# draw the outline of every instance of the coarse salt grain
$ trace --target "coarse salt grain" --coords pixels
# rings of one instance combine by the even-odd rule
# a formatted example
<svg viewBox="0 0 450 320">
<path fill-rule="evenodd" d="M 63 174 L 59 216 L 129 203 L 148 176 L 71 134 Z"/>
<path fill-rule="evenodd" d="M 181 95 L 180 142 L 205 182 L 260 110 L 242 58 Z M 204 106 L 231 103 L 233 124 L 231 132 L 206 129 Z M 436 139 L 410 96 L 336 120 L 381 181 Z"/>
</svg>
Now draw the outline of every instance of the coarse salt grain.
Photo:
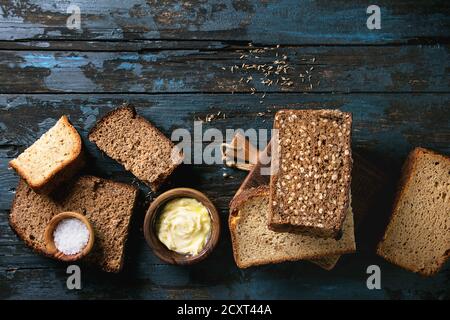
<svg viewBox="0 0 450 320">
<path fill-rule="evenodd" d="M 71 255 L 76 254 L 82 251 L 87 244 L 90 236 L 89 231 L 87 227 L 83 222 L 78 219 L 74 218 L 69 218 L 63 220 L 58 224 L 53 233 L 54 241 L 56 248 L 61 252 L 67 255 Z"/>
</svg>

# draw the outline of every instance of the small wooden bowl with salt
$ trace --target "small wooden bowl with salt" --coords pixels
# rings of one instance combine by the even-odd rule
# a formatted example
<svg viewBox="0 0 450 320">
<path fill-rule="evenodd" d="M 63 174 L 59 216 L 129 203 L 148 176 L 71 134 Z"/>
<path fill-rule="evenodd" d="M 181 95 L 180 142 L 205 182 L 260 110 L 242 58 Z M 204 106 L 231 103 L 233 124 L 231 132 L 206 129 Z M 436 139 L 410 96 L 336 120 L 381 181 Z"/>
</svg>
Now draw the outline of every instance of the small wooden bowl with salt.
<svg viewBox="0 0 450 320">
<path fill-rule="evenodd" d="M 92 250 L 94 242 L 94 232 L 91 224 L 85 216 L 76 212 L 62 212 L 52 217 L 46 227 L 44 235 L 44 239 L 46 246 L 47 254 L 56 259 L 69 262 L 78 260 L 87 255 Z"/>
</svg>

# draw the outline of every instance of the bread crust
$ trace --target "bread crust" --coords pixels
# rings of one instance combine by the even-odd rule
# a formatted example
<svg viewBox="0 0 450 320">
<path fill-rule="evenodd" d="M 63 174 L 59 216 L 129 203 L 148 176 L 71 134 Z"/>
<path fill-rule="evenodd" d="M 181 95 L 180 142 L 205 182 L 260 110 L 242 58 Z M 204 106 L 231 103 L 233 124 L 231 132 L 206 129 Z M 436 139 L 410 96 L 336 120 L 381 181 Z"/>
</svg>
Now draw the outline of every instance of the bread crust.
<svg viewBox="0 0 450 320">
<path fill-rule="evenodd" d="M 169 142 L 172 148 L 176 147 L 171 140 L 166 137 L 163 133 L 150 122 L 137 114 L 135 107 L 127 103 L 125 103 L 113 110 L 107 113 L 99 120 L 96 123 L 90 130 L 88 134 L 88 139 L 94 143 L 98 146 L 93 136 L 101 126 L 107 119 L 124 110 L 130 113 L 132 118 L 140 122 L 144 126 L 151 128 L 160 138 Z M 177 162 L 173 163 L 173 164 L 169 169 L 165 171 L 160 173 L 157 178 L 153 181 L 148 181 L 139 177 L 136 178 L 141 179 L 143 182 L 150 187 L 152 191 L 156 192 L 160 187 L 173 172 L 183 161 L 183 156 L 180 151 L 180 156 Z"/>
<path fill-rule="evenodd" d="M 263 185 L 256 187 L 244 190 L 243 190 L 235 197 L 231 200 L 229 205 L 230 211 L 230 215 L 236 215 L 238 210 L 243 203 L 255 197 L 260 196 L 267 195 L 269 191 L 270 187 L 266 185 Z"/>
<path fill-rule="evenodd" d="M 282 222 L 274 221 L 273 206 L 273 201 L 276 191 L 275 187 L 279 177 L 279 174 L 272 174 L 270 178 L 270 206 L 268 222 L 268 226 L 272 231 L 297 233 L 302 234 L 311 234 L 309 235 L 325 238 L 338 238 L 343 225 L 350 202 L 349 196 L 349 192 L 344 193 L 344 208 L 339 216 L 339 221 L 333 227 L 329 228 L 312 226 L 294 225 L 288 222 Z M 349 191 L 350 190 L 352 177 L 351 172 L 353 162 L 352 157 L 352 150 L 350 146 L 348 155 L 349 163 L 349 178 L 347 179 L 345 188 Z M 350 132 L 346 141 L 347 145 L 351 146 L 352 129 L 351 129 L 353 120 L 351 112 L 339 112 L 349 117 L 350 123 Z M 313 110 L 298 110 L 282 109 L 276 113 L 275 117 L 283 112 L 306 113 Z M 276 149 L 275 154 L 280 155 L 280 146 L 276 142 L 274 148 Z M 330 114 L 336 110 L 320 110 L 323 115 Z M 276 167 L 278 164 L 272 161 L 272 172 L 275 172 Z M 274 129 L 277 125 L 276 119 L 274 122 Z M 317 112 L 319 111 L 315 110 L 313 111 Z"/>
<path fill-rule="evenodd" d="M 256 197 L 269 195 L 270 189 L 268 186 L 261 186 L 243 191 L 234 199 L 233 199 L 230 205 L 230 212 L 228 221 L 232 242 L 232 248 L 234 259 L 238 267 L 242 269 L 254 266 L 280 263 L 290 261 L 298 261 L 298 258 L 290 258 L 263 260 L 258 260 L 252 263 L 241 263 L 241 261 L 237 247 L 238 242 L 236 236 L 236 228 L 239 217 L 239 209 L 244 203 Z M 351 249 L 328 251 L 327 256 L 314 254 L 306 255 L 300 260 L 312 260 L 319 259 L 330 256 L 352 253 L 354 252 L 356 248 L 351 248 Z M 334 265 L 329 268 L 330 271 L 334 266 Z"/>
<path fill-rule="evenodd" d="M 75 142 L 75 148 L 70 158 L 66 159 L 57 165 L 52 173 L 46 179 L 39 183 L 34 182 L 22 169 L 15 159 L 14 159 L 9 162 L 9 166 L 15 170 L 18 174 L 32 189 L 38 193 L 47 194 L 51 193 L 58 185 L 74 176 L 85 164 L 85 158 L 83 148 L 83 144 L 80 135 L 70 122 L 65 114 L 59 119 L 69 130 Z"/>
<path fill-rule="evenodd" d="M 438 153 L 431 150 L 420 147 L 417 147 L 410 152 L 402 168 L 401 177 L 398 184 L 398 190 L 395 196 L 391 215 L 387 226 L 383 236 L 377 246 L 377 254 L 386 260 L 401 267 L 406 270 L 428 277 L 437 273 L 450 257 L 450 251 L 439 260 L 439 267 L 436 269 L 430 272 L 423 270 L 418 270 L 412 266 L 404 264 L 400 265 L 398 261 L 385 254 L 382 247 L 392 226 L 391 222 L 396 214 L 399 204 L 405 193 L 409 184 L 410 184 L 413 177 L 413 172 L 415 172 L 417 164 L 417 160 L 421 155 L 428 154 L 440 157 L 444 161 L 450 162 L 450 157 Z"/>
<path fill-rule="evenodd" d="M 36 245 L 30 240 L 29 235 L 23 233 L 14 218 L 16 217 L 15 211 L 17 207 L 16 204 L 17 196 L 20 192 L 22 188 L 26 188 L 26 182 L 21 179 L 18 184 L 16 191 L 16 195 L 12 201 L 11 210 L 8 221 L 11 228 L 18 237 L 24 242 L 26 246 L 30 248 L 35 252 L 39 254 L 52 259 L 57 259 L 52 255 L 51 255 L 46 251 L 44 247 L 40 247 Z M 120 182 L 105 179 L 101 179 L 97 177 L 93 176 L 83 176 L 79 179 L 87 179 L 91 181 L 108 181 L 117 185 L 120 185 L 125 188 L 132 192 L 135 200 L 132 207 L 131 212 L 133 214 L 136 204 L 136 199 L 138 194 L 138 190 L 135 186 Z M 104 263 L 100 265 L 102 269 L 107 272 L 117 273 L 120 272 L 123 266 L 125 253 L 125 247 L 128 236 L 125 238 L 124 249 L 121 253 L 120 264 L 117 268 L 113 268 Z M 91 257 L 89 255 L 82 259 L 82 261 L 86 261 Z M 128 224 L 127 235 L 129 234 L 130 223 Z"/>
</svg>

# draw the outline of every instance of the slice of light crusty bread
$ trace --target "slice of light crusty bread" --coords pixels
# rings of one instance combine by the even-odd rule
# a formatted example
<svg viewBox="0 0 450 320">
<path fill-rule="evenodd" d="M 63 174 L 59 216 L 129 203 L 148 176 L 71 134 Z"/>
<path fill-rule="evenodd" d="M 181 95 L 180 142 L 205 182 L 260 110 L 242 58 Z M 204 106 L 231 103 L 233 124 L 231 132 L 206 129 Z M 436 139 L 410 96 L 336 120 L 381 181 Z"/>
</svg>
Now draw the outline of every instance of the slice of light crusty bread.
<svg viewBox="0 0 450 320">
<path fill-rule="evenodd" d="M 437 273 L 450 256 L 450 157 L 444 156 L 423 148 L 415 148 L 410 154 L 403 167 L 403 173 L 390 222 L 378 247 L 377 253 L 389 261 L 411 271 L 427 276 Z"/>
<path fill-rule="evenodd" d="M 69 179 L 76 174 L 79 169 L 84 165 L 84 158 L 82 150 L 82 141 L 77 131 L 70 123 L 66 116 L 62 116 L 53 127 L 44 134 L 35 142 L 16 158 L 12 160 L 9 164 L 28 184 L 35 191 L 41 193 L 50 193 L 62 182 Z"/>
<path fill-rule="evenodd" d="M 44 240 L 44 231 L 47 224 L 54 215 L 64 211 L 73 211 L 85 214 L 94 227 L 95 241 L 93 251 L 82 260 L 97 265 L 107 272 L 117 272 L 121 270 L 124 258 L 125 243 L 128 235 L 130 220 L 138 191 L 134 186 L 90 176 L 83 176 L 57 190 L 50 196 L 36 193 L 21 179 L 16 191 L 16 195 L 12 205 L 10 217 L 10 225 L 22 240 L 30 247 L 42 254 L 47 255 Z"/>
<path fill-rule="evenodd" d="M 151 187 L 152 191 L 156 191 L 160 186 L 182 161 L 182 155 L 178 152 L 174 152 L 174 144 L 166 137 L 152 124 L 144 118 L 136 114 L 134 107 L 126 104 L 106 114 L 102 119 L 101 118 L 91 130 L 89 134 L 89 140 L 93 142 L 103 151 L 109 156 L 120 163 L 139 179 Z"/>
<path fill-rule="evenodd" d="M 243 268 L 258 265 L 308 259 L 316 259 L 332 255 L 351 253 L 356 250 L 353 225 L 353 215 L 350 208 L 344 223 L 340 240 L 319 238 L 300 234 L 274 232 L 267 227 L 267 218 L 269 211 L 269 187 L 262 186 L 244 191 L 234 200 L 230 209 L 229 226 L 231 233 L 234 257 L 238 267 Z"/>
<path fill-rule="evenodd" d="M 352 114 L 335 110 L 280 110 L 275 114 L 274 129 L 279 130 L 278 143 L 275 143 L 275 156 L 272 162 L 273 172 L 270 183 L 270 189 L 271 209 L 269 215 L 269 227 L 273 230 L 281 232 L 297 232 L 326 238 L 338 236 L 346 216 L 349 203 L 349 195 L 351 180 L 352 157 L 351 152 L 351 136 Z"/>
</svg>

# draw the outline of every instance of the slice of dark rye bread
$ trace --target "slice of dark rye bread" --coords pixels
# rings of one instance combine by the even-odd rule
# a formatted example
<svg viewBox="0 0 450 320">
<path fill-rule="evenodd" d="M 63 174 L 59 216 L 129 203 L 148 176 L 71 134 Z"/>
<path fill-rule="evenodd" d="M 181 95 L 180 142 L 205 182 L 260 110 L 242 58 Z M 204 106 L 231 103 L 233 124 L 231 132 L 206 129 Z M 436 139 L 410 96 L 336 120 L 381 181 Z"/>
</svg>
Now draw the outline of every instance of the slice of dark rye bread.
<svg viewBox="0 0 450 320">
<path fill-rule="evenodd" d="M 132 173 L 140 180 L 149 185 L 152 190 L 156 191 L 159 187 L 183 160 L 182 154 L 176 150 L 174 145 L 171 140 L 166 137 L 152 124 L 144 118 L 136 114 L 135 108 L 127 104 L 125 104 L 120 107 L 108 113 L 101 119 L 96 124 L 90 131 L 88 138 L 110 157 L 122 164 L 126 169 Z"/>
<path fill-rule="evenodd" d="M 378 246 L 377 253 L 389 261 L 403 268 L 425 276 L 430 276 L 438 272 L 449 258 L 450 254 L 450 157 L 439 154 L 423 148 L 416 148 L 409 155 L 403 167 L 403 171 L 391 218 L 382 240 Z"/>
<path fill-rule="evenodd" d="M 330 270 L 336 261 L 329 255 L 338 255 L 355 252 L 356 248 L 353 225 L 353 216 L 350 206 L 342 229 L 342 237 L 338 240 L 331 238 L 327 239 L 292 233 L 281 233 L 270 230 L 267 225 L 267 218 L 269 211 L 269 186 L 262 186 L 243 191 L 233 200 L 230 207 L 229 226 L 231 234 L 233 253 L 236 264 L 241 268 L 247 268 L 252 266 L 290 261 L 316 259 L 326 257 L 334 260 L 327 263 L 322 261 Z"/>
<path fill-rule="evenodd" d="M 90 176 L 82 176 L 61 188 L 50 196 L 35 193 L 24 181 L 20 179 L 16 192 L 15 198 L 12 205 L 9 221 L 12 228 L 27 245 L 43 255 L 47 255 L 44 240 L 44 231 L 47 224 L 54 215 L 64 211 L 75 211 L 86 215 L 92 224 L 95 234 L 95 244 L 92 252 L 83 259 L 89 263 L 94 264 L 109 272 L 119 272 L 123 266 L 125 244 L 128 234 L 131 217 L 138 192 L 136 188 L 130 185 Z"/>
<path fill-rule="evenodd" d="M 269 216 L 269 227 L 273 230 L 280 232 L 297 232 L 326 238 L 333 237 L 338 237 L 348 209 L 351 178 L 352 159 L 351 150 L 351 134 L 352 114 L 335 110 L 280 110 L 275 114 L 274 129 L 278 129 L 278 141 L 275 145 L 275 156 L 272 162 L 273 173 L 270 183 L 270 200 L 271 208 Z"/>
</svg>

